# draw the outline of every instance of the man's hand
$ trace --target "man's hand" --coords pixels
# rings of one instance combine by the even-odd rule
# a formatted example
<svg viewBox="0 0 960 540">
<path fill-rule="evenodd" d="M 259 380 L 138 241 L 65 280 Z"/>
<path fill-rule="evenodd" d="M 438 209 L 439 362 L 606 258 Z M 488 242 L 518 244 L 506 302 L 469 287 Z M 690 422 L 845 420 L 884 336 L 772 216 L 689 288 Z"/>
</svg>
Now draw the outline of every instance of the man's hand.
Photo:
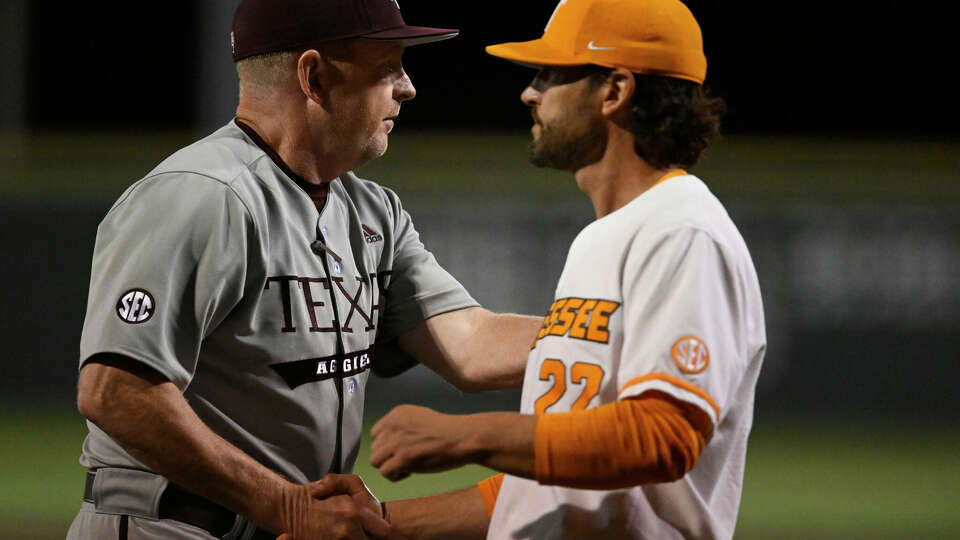
<svg viewBox="0 0 960 540">
<path fill-rule="evenodd" d="M 310 495 L 316 499 L 323 499 L 335 495 L 347 495 L 360 507 L 367 508 L 379 517 L 385 519 L 381 503 L 366 486 L 360 476 L 348 474 L 328 474 L 321 480 L 308 484 Z"/>
<path fill-rule="evenodd" d="M 445 471 L 470 463 L 475 463 L 513 475 L 528 478 L 534 478 L 534 438 L 538 416 L 514 413 L 494 412 L 459 415 L 442 414 L 427 408 L 409 405 L 399 405 L 383 417 L 372 429 L 371 463 L 389 480 L 398 481 L 414 473 Z"/>
<path fill-rule="evenodd" d="M 371 431 L 373 442 L 371 448 L 371 464 L 379 469 L 382 475 L 392 481 L 400 480 L 415 472 L 438 472 L 454 468 L 475 461 L 478 456 L 471 450 L 473 434 L 468 428 L 469 423 L 465 421 L 466 416 L 442 414 L 427 408 L 409 405 L 402 405 L 396 407 L 375 424 Z"/>
<path fill-rule="evenodd" d="M 359 540 L 371 538 L 401 539 L 382 517 L 380 504 L 365 487 L 359 477 L 351 475 L 330 475 L 319 481 L 297 486 L 286 494 L 284 520 L 286 531 L 278 540 L 306 539 L 340 539 Z"/>
</svg>

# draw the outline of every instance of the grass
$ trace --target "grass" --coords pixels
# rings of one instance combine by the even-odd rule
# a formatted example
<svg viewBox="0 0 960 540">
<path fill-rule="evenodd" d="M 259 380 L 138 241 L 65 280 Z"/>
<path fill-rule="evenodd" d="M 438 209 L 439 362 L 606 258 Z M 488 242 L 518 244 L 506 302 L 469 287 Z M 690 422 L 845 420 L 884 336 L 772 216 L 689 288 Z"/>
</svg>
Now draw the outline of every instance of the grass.
<svg viewBox="0 0 960 540">
<path fill-rule="evenodd" d="M 960 517 L 955 510 L 960 497 L 960 465 L 956 458 L 960 453 L 960 441 L 956 427 L 902 423 L 876 424 L 844 424 L 828 420 L 805 419 L 758 426 L 752 437 L 740 521 L 740 536 L 751 538 L 955 538 L 960 532 Z"/>
<path fill-rule="evenodd" d="M 79 509 L 83 486 L 84 468 L 78 464 L 79 453 L 86 427 L 81 417 L 65 407 L 61 410 L 18 408 L 3 408 L 0 414 L 0 432 L 2 439 L 0 446 L 0 538 L 21 540 L 63 538 L 75 512 Z"/>
<path fill-rule="evenodd" d="M 737 538 L 750 540 L 772 538 L 805 539 L 858 538 L 883 539 L 910 538 L 944 539 L 960 537 L 960 514 L 955 510 L 960 497 L 960 436 L 956 426 L 874 421 L 867 424 L 815 418 L 769 419 L 755 428 L 751 441 Z M 0 417 L 0 433 L 4 433 L 0 461 L 0 538 L 41 540 L 62 538 L 79 504 L 83 469 L 76 463 L 85 427 L 73 412 L 23 409 Z M 365 441 L 356 470 L 378 496 L 386 500 L 418 496 L 466 487 L 493 473 L 478 466 L 446 473 L 419 475 L 395 484 L 385 480 L 368 465 L 368 445 Z"/>
</svg>

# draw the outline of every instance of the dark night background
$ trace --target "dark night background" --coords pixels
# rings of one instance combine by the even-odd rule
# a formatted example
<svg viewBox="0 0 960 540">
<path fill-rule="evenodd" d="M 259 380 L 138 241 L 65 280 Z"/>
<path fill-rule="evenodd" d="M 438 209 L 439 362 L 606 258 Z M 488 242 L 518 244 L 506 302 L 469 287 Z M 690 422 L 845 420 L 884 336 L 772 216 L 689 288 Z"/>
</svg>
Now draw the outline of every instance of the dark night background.
<svg viewBox="0 0 960 540">
<path fill-rule="evenodd" d="M 957 154 L 944 142 L 958 137 L 950 21 L 941 13 L 920 3 L 885 1 L 863 5 L 817 2 L 776 4 L 687 2 L 702 26 L 708 61 L 707 85 L 729 103 L 724 131 L 744 148 L 732 164 L 714 160 L 710 176 L 743 179 L 723 194 L 752 248 L 764 286 L 772 358 L 792 357 L 794 386 L 762 396 L 769 406 L 829 410 L 838 398 L 850 412 L 876 406 L 913 412 L 942 407 L 958 365 L 942 355 L 955 356 L 956 324 L 933 309 L 913 323 L 886 314 L 928 302 L 960 306 L 953 292 L 957 207 L 946 195 L 956 192 Z M 139 136 L 197 136 L 223 124 L 231 114 L 236 85 L 229 60 L 229 18 L 235 4 L 230 0 L 166 3 L 160 7 L 117 9 L 117 4 L 26 2 L 26 110 L 20 126 L 47 142 L 20 151 L 8 144 L 11 179 L 36 190 L 51 180 L 95 188 L 101 177 L 132 163 L 151 145 Z M 398 132 L 460 138 L 481 132 L 524 133 L 531 120 L 519 97 L 534 71 L 487 55 L 483 45 L 538 38 L 556 2 L 401 2 L 407 23 L 461 29 L 457 39 L 408 49 L 405 65 L 418 89 L 418 98 L 404 105 Z M 35 268 L 58 269 L 66 259 L 77 276 L 69 285 L 70 301 L 57 303 L 70 320 L 81 320 L 90 248 L 97 223 L 118 193 L 107 190 L 95 202 L 2 204 L 8 253 L 24 253 L 38 265 L 6 265 L 7 283 L 30 280 Z M 880 352 L 893 364 L 917 349 L 942 360 L 926 371 L 926 394 L 887 393 L 879 406 L 870 396 L 878 388 L 893 388 L 901 369 L 877 371 L 869 385 L 843 386 Z M 843 358 L 842 395 L 808 391 L 821 374 L 809 362 L 826 343 Z M 384 176 L 448 175 L 440 186 L 478 167 L 463 156 L 455 163 L 422 169 L 398 167 Z M 7 312 L 8 335 L 42 330 L 45 314 Z M 80 327 L 74 324 L 67 339 L 47 342 L 52 358 L 73 358 Z M 7 366 L 13 387 L 29 390 L 35 382 L 27 366 Z M 430 219 L 442 224 L 452 218 L 423 202 L 418 226 L 431 234 Z M 58 395 L 72 395 L 73 372 L 61 371 Z M 82 134 L 112 134 L 119 139 L 84 146 Z M 939 209 L 906 206 L 907 197 L 945 205 Z M 828 293 L 821 312 L 814 301 L 806 313 L 796 305 Z M 900 260 L 907 272 L 883 272 L 882 264 Z M 492 227 L 483 211 L 475 209 L 477 230 Z M 847 190 L 847 197 L 830 201 L 830 183 Z M 33 350 L 30 341 L 12 340 L 13 352 Z M 122 181 L 125 186 L 148 165 L 136 164 Z M 863 268 L 861 279 L 842 281 L 858 264 Z M 878 295 L 863 286 L 876 273 Z M 872 312 L 866 319 L 854 314 L 831 320 L 835 313 Z M 910 291 L 925 284 L 932 286 L 923 298 Z M 21 290 L 8 289 L 9 302 L 19 301 Z M 482 163 L 508 162 L 505 152 Z M 73 240 L 54 241 L 66 228 Z M 919 273 L 924 259 L 934 278 Z M 554 249 L 561 260 L 567 237 Z M 113 159 L 108 168 L 88 160 Z M 108 152 L 113 144 L 134 145 L 125 149 Z M 551 232 L 530 234 L 538 243 Z M 403 150 L 391 152 L 390 160 L 402 159 Z M 37 235 L 15 234 L 29 226 Z M 766 372 L 772 379 L 777 369 L 772 362 Z M 41 280 L 33 286 L 51 294 Z M 63 145 L 51 133 L 70 140 Z"/>
<path fill-rule="evenodd" d="M 916 2 L 686 2 L 702 26 L 709 66 L 707 85 L 728 101 L 727 133 L 955 137 L 957 110 L 952 73 L 956 68 L 954 35 L 943 10 Z M 188 128 L 196 116 L 193 98 L 197 69 L 195 34 L 198 14 L 193 1 L 118 8 L 115 3 L 31 3 L 27 125 L 40 128 Z M 453 41 L 408 50 L 405 64 L 419 91 L 418 99 L 405 106 L 401 126 L 478 129 L 515 129 L 526 125 L 528 116 L 517 97 L 532 73 L 528 70 L 485 55 L 484 44 L 538 38 L 556 2 L 432 2 L 407 0 L 401 3 L 408 24 L 460 27 L 462 35 Z M 222 55 L 230 54 L 225 33 Z"/>
<path fill-rule="evenodd" d="M 932 309 L 915 324 L 885 314 L 939 300 L 943 306 L 960 305 L 951 285 L 958 214 L 945 195 L 955 193 L 957 155 L 943 142 L 957 139 L 957 109 L 951 77 L 949 22 L 941 12 L 918 3 L 885 1 L 868 6 L 819 2 L 774 4 L 687 2 L 702 26 L 708 61 L 707 85 L 729 103 L 724 131 L 743 147 L 734 163 L 712 160 L 717 180 L 724 174 L 744 181 L 722 193 L 753 251 L 763 281 L 772 358 L 792 357 L 791 380 L 797 384 L 762 396 L 767 405 L 782 409 L 830 410 L 838 399 L 849 412 L 876 407 L 904 412 L 942 408 L 958 365 L 942 355 L 955 357 L 956 325 Z M 116 4 L 26 2 L 26 98 L 22 126 L 47 142 L 21 152 L 8 148 L 13 181 L 22 169 L 22 186 L 43 186 L 52 179 L 95 187 L 102 177 L 133 162 L 151 145 L 139 136 L 195 137 L 222 125 L 231 115 L 236 85 L 229 57 L 229 21 L 233 0 L 203 2 L 166 2 L 161 9 L 117 9 Z M 418 89 L 418 98 L 404 105 L 398 133 L 447 134 L 454 139 L 482 132 L 524 133 L 531 117 L 518 98 L 534 71 L 487 55 L 484 45 L 538 38 L 556 2 L 422 2 L 400 1 L 409 24 L 460 28 L 459 38 L 408 49 L 404 63 Z M 57 304 L 69 320 L 82 320 L 89 253 L 97 223 L 118 193 L 107 190 L 93 202 L 2 204 L 8 253 L 23 253 L 39 264 L 6 266 L 7 283 L 31 279 L 35 268 L 60 269 L 67 260 L 77 278 L 69 283 L 70 301 Z M 875 389 L 896 387 L 901 369 L 877 371 L 870 384 L 844 385 L 880 353 L 893 364 L 916 349 L 943 359 L 922 375 L 927 393 L 886 393 L 880 405 L 870 398 Z M 834 386 L 844 389 L 841 397 L 815 382 L 822 374 L 812 361 L 826 342 L 845 361 Z M 391 170 L 383 177 L 440 173 L 444 187 L 476 165 L 463 157 L 448 166 Z M 8 335 L 42 330 L 45 313 L 9 313 Z M 874 261 L 925 261 L 936 277 L 927 279 L 912 267 L 904 274 L 886 272 Z M 66 339 L 47 342 L 52 358 L 73 358 L 80 329 L 75 323 Z M 37 382 L 27 366 L 7 366 L 12 388 L 29 392 Z M 432 235 L 430 219 L 442 224 L 452 218 L 423 202 L 418 227 Z M 116 142 L 85 145 L 77 135 L 118 133 Z M 60 396 L 72 395 L 73 372 L 62 371 L 55 386 Z M 824 310 L 805 312 L 796 306 L 827 293 Z M 940 210 L 904 205 L 908 197 L 945 204 Z M 492 227 L 483 212 L 474 208 L 476 231 Z M 848 197 L 830 201 L 830 183 L 846 188 Z M 853 306 L 874 316 L 848 315 L 820 324 Z M 33 350 L 30 341 L 12 340 L 13 352 Z M 860 280 L 842 280 L 858 264 L 864 269 Z M 910 292 L 926 283 L 932 287 L 925 298 Z M 864 287 L 874 272 L 880 295 Z M 561 263 L 568 237 L 554 248 Z M 778 369 L 772 360 L 765 373 L 774 381 Z M 136 164 L 123 186 L 148 165 Z M 22 291 L 10 288 L 6 296 L 15 303 Z M 88 160 L 113 159 L 108 169 Z M 508 162 L 506 152 L 484 162 Z M 110 154 L 112 144 L 135 145 Z M 530 233 L 537 243 L 552 232 Z M 37 233 L 31 236 L 14 233 L 28 227 Z M 402 159 L 403 150 L 391 152 L 390 160 Z M 72 239 L 53 241 L 67 229 Z M 52 295 L 40 279 L 34 287 Z M 763 199 L 783 190 L 770 205 Z M 71 141 L 60 145 L 51 133 Z M 849 150 L 856 140 L 863 150 Z"/>
<path fill-rule="evenodd" d="M 960 376 L 960 119 L 954 72 L 957 68 L 956 22 L 942 2 L 813 2 L 685 1 L 701 24 L 708 62 L 707 86 L 729 104 L 723 138 L 691 172 L 704 179 L 733 217 L 751 251 L 763 293 L 768 346 L 759 383 L 738 539 L 960 538 L 960 432 L 956 382 Z M 236 84 L 229 49 L 230 17 L 237 0 L 142 2 L 55 2 L 48 0 L 0 0 L 0 284 L 0 340 L 5 358 L 0 367 L 0 538 L 61 539 L 77 508 L 84 474 L 76 459 L 86 428 L 75 408 L 76 370 L 96 226 L 123 190 L 168 154 L 228 122 L 235 107 Z M 398 191 L 430 250 L 490 310 L 540 313 L 550 302 L 570 241 L 595 215 L 567 174 L 531 168 L 523 154 L 531 119 L 519 96 L 534 72 L 485 54 L 484 45 L 538 38 L 558 0 L 471 2 L 398 0 L 408 24 L 460 28 L 458 39 L 408 49 L 404 62 L 419 94 L 403 108 L 388 154 L 358 172 Z M 516 410 L 517 391 L 462 395 L 420 366 L 395 379 L 372 378 L 367 389 L 367 421 L 404 401 L 445 410 Z M 383 500 L 464 487 L 481 476 L 428 475 L 391 485 L 367 466 L 364 477 Z"/>
</svg>

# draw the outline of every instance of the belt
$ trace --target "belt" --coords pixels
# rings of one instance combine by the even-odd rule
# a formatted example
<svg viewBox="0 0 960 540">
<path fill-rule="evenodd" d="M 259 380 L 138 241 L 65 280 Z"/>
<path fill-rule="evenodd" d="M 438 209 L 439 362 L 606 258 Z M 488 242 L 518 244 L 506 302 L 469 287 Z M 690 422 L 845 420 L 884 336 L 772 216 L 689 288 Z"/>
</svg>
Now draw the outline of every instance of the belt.
<svg viewBox="0 0 960 540">
<path fill-rule="evenodd" d="M 187 491 L 171 483 L 167 485 L 160 498 L 158 513 L 158 519 L 169 519 L 192 525 L 205 530 L 215 537 L 220 538 L 232 531 L 237 515 L 229 510 L 205 498 Z M 96 471 L 87 471 L 83 499 L 87 502 L 94 503 L 93 488 Z M 251 540 L 273 539 L 277 537 L 258 528 Z"/>
</svg>

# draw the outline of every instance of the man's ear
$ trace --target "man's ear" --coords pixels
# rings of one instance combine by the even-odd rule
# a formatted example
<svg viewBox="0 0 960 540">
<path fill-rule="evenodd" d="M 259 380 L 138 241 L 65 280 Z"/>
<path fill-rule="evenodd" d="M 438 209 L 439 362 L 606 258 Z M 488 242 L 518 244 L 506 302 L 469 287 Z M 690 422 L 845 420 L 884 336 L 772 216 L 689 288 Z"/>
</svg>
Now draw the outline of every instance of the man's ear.
<svg viewBox="0 0 960 540">
<path fill-rule="evenodd" d="M 604 116 L 612 118 L 618 117 L 630 111 L 630 107 L 636 88 L 636 81 L 632 72 L 622 68 L 616 68 L 610 72 L 603 88 L 604 93 L 601 112 Z"/>
<path fill-rule="evenodd" d="M 320 105 L 324 104 L 327 87 L 330 83 L 336 68 L 315 49 L 308 49 L 301 54 L 297 63 L 297 72 L 299 84 L 302 92 L 312 101 Z"/>
</svg>

